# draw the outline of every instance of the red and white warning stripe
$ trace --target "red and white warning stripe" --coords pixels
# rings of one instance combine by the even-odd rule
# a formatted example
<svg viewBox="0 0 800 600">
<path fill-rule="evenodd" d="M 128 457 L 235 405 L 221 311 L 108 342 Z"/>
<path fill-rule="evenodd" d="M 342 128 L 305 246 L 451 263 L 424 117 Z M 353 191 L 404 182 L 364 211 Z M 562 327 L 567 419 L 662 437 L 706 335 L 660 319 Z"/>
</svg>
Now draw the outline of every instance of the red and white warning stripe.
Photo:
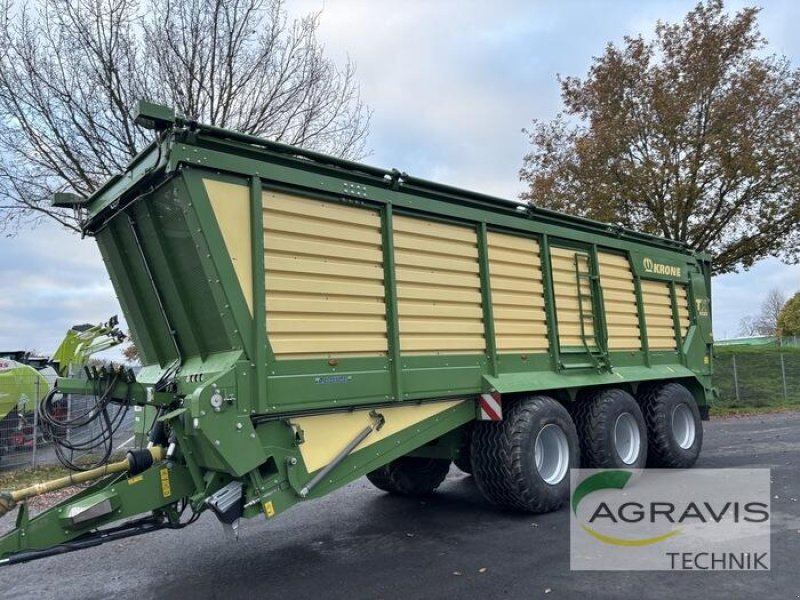
<svg viewBox="0 0 800 600">
<path fill-rule="evenodd" d="M 480 394 L 480 420 L 487 421 L 502 421 L 502 411 L 501 396 L 499 392 L 494 392 L 490 393 Z"/>
</svg>

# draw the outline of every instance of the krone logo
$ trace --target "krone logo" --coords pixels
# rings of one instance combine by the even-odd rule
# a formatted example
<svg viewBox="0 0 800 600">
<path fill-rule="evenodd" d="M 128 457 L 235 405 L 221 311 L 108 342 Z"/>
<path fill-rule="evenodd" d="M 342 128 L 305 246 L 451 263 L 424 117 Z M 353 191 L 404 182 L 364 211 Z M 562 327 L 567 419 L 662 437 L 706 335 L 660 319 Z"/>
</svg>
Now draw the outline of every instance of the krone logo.
<svg viewBox="0 0 800 600">
<path fill-rule="evenodd" d="M 681 268 L 673 265 L 669 265 L 655 262 L 654 260 L 646 256 L 643 260 L 643 265 L 645 272 L 660 275 L 664 275 L 674 277 L 681 277 Z"/>
</svg>

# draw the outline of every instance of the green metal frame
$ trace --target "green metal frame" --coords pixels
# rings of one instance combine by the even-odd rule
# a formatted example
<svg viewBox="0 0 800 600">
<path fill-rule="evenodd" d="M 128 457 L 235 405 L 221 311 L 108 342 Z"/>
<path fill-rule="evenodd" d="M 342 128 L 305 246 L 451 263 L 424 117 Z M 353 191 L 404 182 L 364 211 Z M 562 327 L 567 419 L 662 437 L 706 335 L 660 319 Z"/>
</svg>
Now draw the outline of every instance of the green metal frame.
<svg viewBox="0 0 800 600">
<path fill-rule="evenodd" d="M 486 343 L 486 352 L 490 367 L 490 374 L 494 376 L 498 375 L 498 360 L 491 291 L 491 280 L 488 245 L 487 227 L 485 223 L 479 223 L 477 233 L 477 240 L 479 256 L 480 280 L 484 330 L 484 335 Z"/>
<path fill-rule="evenodd" d="M 114 475 L 105 478 L 36 516 L 30 518 L 26 504 L 22 505 L 17 515 L 16 528 L 0 537 L 0 560 L 22 552 L 45 550 L 57 545 L 80 541 L 84 537 L 91 534 L 101 525 L 150 513 L 169 523 L 178 525 L 177 503 L 191 494 L 194 489 L 189 473 L 184 467 L 174 464 L 169 466 L 160 464 L 136 476 Z M 65 520 L 70 508 L 93 503 L 100 498 L 110 498 L 113 509 L 111 514 L 74 525 Z M 163 483 L 166 477 L 166 489 Z"/>
<path fill-rule="evenodd" d="M 641 279 L 688 282 L 689 272 L 705 264 L 704 257 L 676 244 L 579 219 L 538 211 L 524 211 L 496 200 L 395 175 L 380 176 L 373 167 L 345 168 L 335 161 L 315 161 L 295 157 L 266 143 L 257 148 L 237 136 L 202 127 L 189 133 L 179 129 L 165 134 L 161 152 L 161 163 L 144 177 L 177 200 L 197 250 L 214 313 L 219 315 L 226 333 L 226 348 L 216 347 L 184 358 L 180 374 L 190 376 L 200 371 L 211 378 L 238 365 L 233 390 L 247 377 L 248 401 L 238 392 L 238 411 L 254 415 L 293 414 L 339 406 L 354 407 L 386 402 L 473 395 L 490 388 L 505 392 L 518 389 L 525 379 L 528 390 L 545 389 L 543 375 L 559 375 L 559 387 L 569 391 L 587 383 L 576 378 L 582 369 L 564 371 L 565 358 L 559 344 L 549 252 L 553 244 L 586 252 L 590 263 L 595 333 L 603 358 L 594 368 L 602 372 L 614 368 L 617 382 L 632 384 L 665 376 L 653 367 L 668 364 L 689 367 L 682 376 L 701 380 L 701 389 L 711 389 L 706 369 L 685 360 L 681 342 L 677 352 L 651 352 L 647 345 L 646 323 L 640 310 L 641 351 L 618 353 L 603 350 L 607 334 L 597 262 L 599 248 L 630 257 L 641 307 Z M 382 224 L 388 351 L 387 357 L 339 357 L 334 361 L 323 359 L 276 360 L 271 350 L 265 324 L 263 300 L 263 229 L 262 190 L 271 190 L 379 209 Z M 392 220 L 395 213 L 470 226 L 477 232 L 486 351 L 483 355 L 405 356 L 400 353 Z M 536 238 L 540 242 L 549 341 L 547 353 L 526 356 L 497 354 L 493 326 L 487 235 L 492 230 Z M 250 187 L 252 207 L 254 314 L 249 313 L 203 184 L 203 177 Z M 112 186 L 109 191 L 101 190 L 88 204 L 91 216 L 86 230 L 114 224 L 108 194 L 119 195 L 119 187 Z M 145 367 L 143 382 L 156 382 L 170 370 L 170 352 L 162 341 L 156 366 Z M 176 289 L 160 289 L 179 329 L 186 329 L 189 310 L 182 310 Z M 147 297 L 144 289 L 126 288 L 127 268 L 121 274 L 113 260 L 109 267 L 121 297 Z M 137 333 L 159 318 L 146 319 L 155 302 L 130 313 Z M 155 271 L 170 271 L 169 259 L 154 246 Z M 208 385 L 187 385 L 180 380 L 179 388 L 191 394 Z M 152 332 L 149 338 L 164 340 L 163 328 Z M 704 345 L 706 336 L 692 336 L 693 344 Z M 129 196 L 137 193 L 138 187 L 127 182 Z M 144 155 L 137 164 L 155 164 Z M 342 382 L 334 385 L 319 385 L 319 381 Z"/>
<path fill-rule="evenodd" d="M 403 398 L 402 361 L 400 350 L 399 316 L 395 267 L 394 240 L 393 209 L 391 204 L 386 204 L 382 211 L 382 242 L 387 331 L 392 390 L 390 398 L 397 401 Z"/>
<path fill-rule="evenodd" d="M 179 129 L 164 134 L 161 185 L 177 176 L 185 188 L 185 218 L 201 254 L 207 279 L 218 284 L 211 290 L 219 314 L 225 319 L 231 351 L 241 351 L 237 359 L 251 364 L 254 395 L 250 410 L 256 414 L 286 413 L 323 408 L 335 401 L 351 406 L 366 405 L 391 399 L 410 400 L 478 393 L 490 386 L 488 378 L 502 385 L 504 376 L 528 371 L 531 389 L 536 389 L 544 361 L 549 358 L 552 370 L 560 374 L 565 362 L 557 342 L 558 332 L 549 266 L 549 247 L 554 244 L 587 252 L 590 258 L 596 335 L 600 348 L 607 334 L 597 268 L 598 249 L 630 257 L 637 287 L 637 301 L 641 304 L 640 280 L 649 279 L 688 282 L 688 273 L 704 263 L 705 258 L 673 243 L 582 220 L 540 211 L 523 212 L 502 201 L 386 173 L 382 177 L 373 167 L 345 168 L 335 160 L 317 161 L 296 158 L 266 142 L 258 147 L 244 142 L 247 138 L 202 127 L 188 134 Z M 389 353 L 385 358 L 337 358 L 334 365 L 323 359 L 275 360 L 262 319 L 263 255 L 261 189 L 292 193 L 333 202 L 365 205 L 380 210 L 383 226 L 384 276 Z M 400 355 L 391 219 L 398 213 L 474 227 L 477 233 L 486 346 L 485 355 L 406 356 Z M 549 341 L 548 353 L 538 356 L 498 355 L 495 347 L 486 236 L 491 229 L 539 239 L 541 250 Z M 249 314 L 202 183 L 203 176 L 251 187 L 253 246 L 254 318 Z M 653 378 L 651 366 L 671 362 L 688 366 L 680 343 L 678 352 L 649 352 L 645 321 L 640 311 L 641 351 L 618 356 L 604 351 L 608 364 L 597 364 L 598 369 L 641 366 L 641 371 L 630 374 L 631 382 Z M 100 191 L 88 205 L 93 218 L 86 229 L 109 219 L 108 192 Z M 318 386 L 319 377 L 342 375 L 343 386 Z M 161 358 L 161 369 L 145 373 L 153 382 L 163 375 L 171 363 Z M 673 266 L 671 277 L 647 268 L 649 264 Z M 564 373 L 563 388 L 574 387 L 568 374 Z M 693 367 L 691 377 L 704 377 L 704 370 Z M 701 387 L 711 389 L 706 376 Z M 145 155 L 138 162 L 153 164 Z M 130 184 L 128 194 L 138 191 Z M 204 359 L 195 368 L 204 369 Z M 182 373 L 191 374 L 185 364 Z M 120 289 L 120 296 L 131 291 Z M 157 332 L 150 337 L 164 338 Z"/>
</svg>

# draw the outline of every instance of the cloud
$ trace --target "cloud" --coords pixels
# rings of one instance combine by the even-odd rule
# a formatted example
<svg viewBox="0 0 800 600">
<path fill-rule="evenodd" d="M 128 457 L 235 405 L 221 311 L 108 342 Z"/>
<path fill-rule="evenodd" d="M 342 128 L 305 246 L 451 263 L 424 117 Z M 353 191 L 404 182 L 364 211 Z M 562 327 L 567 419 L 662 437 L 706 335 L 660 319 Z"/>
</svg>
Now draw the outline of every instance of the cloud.
<svg viewBox="0 0 800 600">
<path fill-rule="evenodd" d="M 608 42 L 620 43 L 625 35 L 651 34 L 657 20 L 677 22 L 696 5 L 696 1 L 601 2 L 498 2 L 442 1 L 379 2 L 306 0 L 292 5 L 296 14 L 323 9 L 320 34 L 330 54 L 340 60 L 351 57 L 357 64 L 365 100 L 375 109 L 371 138 L 372 162 L 405 170 L 411 174 L 512 199 L 523 189 L 516 176 L 528 143 L 521 131 L 533 119 L 551 119 L 561 107 L 557 74 L 583 76 Z M 774 259 L 762 262 L 749 271 L 713 279 L 715 331 L 718 337 L 735 336 L 740 318 L 757 312 L 768 291 L 776 286 L 789 294 L 800 289 L 800 267 L 789 267 Z M 787 1 L 769 3 L 761 12 L 759 22 L 772 50 L 798 58 L 800 50 L 795 24 L 800 20 L 800 4 Z M 732 12 L 752 3 L 741 1 L 727 3 Z"/>
<path fill-rule="evenodd" d="M 323 9 L 320 33 L 328 54 L 340 63 L 350 57 L 357 63 L 363 97 L 374 110 L 370 144 L 373 152 L 367 162 L 386 167 L 396 167 L 417 176 L 514 199 L 522 187 L 516 176 L 528 143 L 521 131 L 533 119 L 551 119 L 561 107 L 556 74 L 583 76 L 609 40 L 619 44 L 625 34 L 649 33 L 658 19 L 675 21 L 693 7 L 697 1 L 600 2 L 511 0 L 492 2 L 457 0 L 427 1 L 297 0 L 286 7 L 296 16 Z M 79 322 L 98 322 L 121 311 L 93 240 L 82 240 L 49 224 L 32 231 L 22 231 L 16 238 L 0 239 L 0 349 L 32 348 L 51 353 L 68 327 Z M 717 277 L 713 283 L 716 336 L 735 335 L 740 317 L 755 313 L 768 290 L 776 286 L 791 294 L 800 288 L 800 270 L 769 259 L 746 273 Z M 785 0 L 770 2 L 759 15 L 762 29 L 774 50 L 797 58 L 800 53 L 796 24 L 800 19 L 800 4 Z M 728 6 L 733 11 L 749 3 L 736 1 Z"/>
<path fill-rule="evenodd" d="M 75 324 L 103 322 L 114 314 L 122 315 L 111 284 L 98 250 L 92 239 L 83 239 L 53 224 L 46 223 L 31 231 L 22 231 L 13 238 L 0 238 L 0 272 L 5 283 L 0 296 L 0 350 L 34 350 L 46 354 L 53 353 L 68 328 Z"/>
<path fill-rule="evenodd" d="M 755 316 L 759 313 L 761 305 L 771 290 L 778 289 L 788 298 L 800 291 L 800 265 L 786 265 L 775 259 L 769 259 L 759 262 L 750 270 L 735 274 L 720 275 L 712 280 L 712 304 L 715 335 L 719 340 L 739 335 L 739 321 L 746 316 Z"/>
</svg>

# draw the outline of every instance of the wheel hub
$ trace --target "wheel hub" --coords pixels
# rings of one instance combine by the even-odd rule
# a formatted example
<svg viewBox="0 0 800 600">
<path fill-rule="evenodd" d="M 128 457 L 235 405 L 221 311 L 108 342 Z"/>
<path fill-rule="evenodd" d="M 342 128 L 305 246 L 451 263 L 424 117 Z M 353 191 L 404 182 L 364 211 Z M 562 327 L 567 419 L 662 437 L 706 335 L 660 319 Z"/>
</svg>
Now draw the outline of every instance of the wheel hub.
<svg viewBox="0 0 800 600">
<path fill-rule="evenodd" d="M 534 448 L 536 468 L 543 480 L 550 485 L 556 485 L 565 477 L 569 467 L 569 447 L 566 433 L 558 425 L 551 423 L 544 426 L 537 435 Z"/>
<path fill-rule="evenodd" d="M 685 404 L 679 404 L 672 410 L 672 426 L 673 436 L 677 444 L 683 449 L 689 449 L 694 443 L 696 434 L 695 427 L 695 422 L 690 408 Z"/>
<path fill-rule="evenodd" d="M 617 417 L 614 429 L 614 442 L 617 455 L 624 464 L 629 465 L 634 464 L 639 456 L 641 445 L 641 434 L 636 420 L 632 414 L 628 412 L 624 412 Z"/>
</svg>

